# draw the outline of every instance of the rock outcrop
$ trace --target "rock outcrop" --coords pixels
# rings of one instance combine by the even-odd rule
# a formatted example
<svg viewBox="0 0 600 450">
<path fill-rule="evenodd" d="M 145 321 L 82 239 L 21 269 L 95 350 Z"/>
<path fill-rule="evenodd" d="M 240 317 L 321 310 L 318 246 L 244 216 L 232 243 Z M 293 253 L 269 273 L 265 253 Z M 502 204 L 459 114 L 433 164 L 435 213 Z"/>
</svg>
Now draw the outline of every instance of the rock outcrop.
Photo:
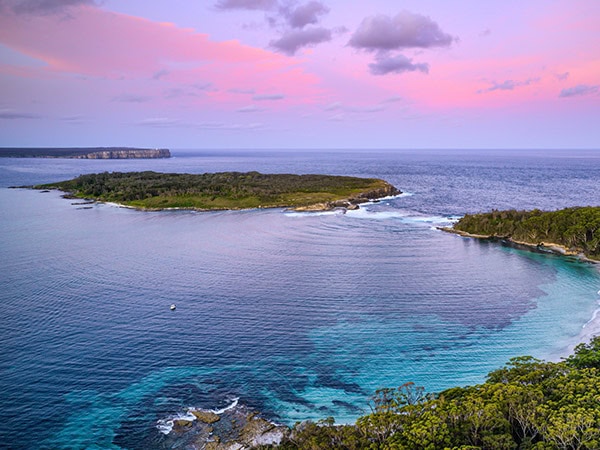
<svg viewBox="0 0 600 450">
<path fill-rule="evenodd" d="M 207 424 L 211 424 L 219 421 L 220 420 L 220 416 L 219 415 L 215 413 L 210 411 L 196 410 L 192 410 L 191 412 L 199 421 Z"/>
<path fill-rule="evenodd" d="M 339 200 L 331 202 L 318 203 L 310 205 L 292 208 L 296 211 L 306 212 L 317 211 L 323 211 L 332 210 L 338 208 L 344 208 L 348 210 L 352 210 L 359 209 L 359 204 L 365 203 L 386 197 L 398 195 L 402 193 L 402 192 L 394 186 L 386 182 L 385 185 L 380 188 L 370 190 L 344 200 Z"/>
<path fill-rule="evenodd" d="M 218 413 L 210 411 L 192 409 L 188 411 L 195 420 L 181 419 L 174 419 L 172 429 L 163 439 L 164 448 L 185 448 L 201 450 L 245 450 L 272 445 L 278 445 L 289 433 L 289 427 L 275 424 L 261 417 L 258 413 L 243 406 L 237 406 Z"/>
</svg>

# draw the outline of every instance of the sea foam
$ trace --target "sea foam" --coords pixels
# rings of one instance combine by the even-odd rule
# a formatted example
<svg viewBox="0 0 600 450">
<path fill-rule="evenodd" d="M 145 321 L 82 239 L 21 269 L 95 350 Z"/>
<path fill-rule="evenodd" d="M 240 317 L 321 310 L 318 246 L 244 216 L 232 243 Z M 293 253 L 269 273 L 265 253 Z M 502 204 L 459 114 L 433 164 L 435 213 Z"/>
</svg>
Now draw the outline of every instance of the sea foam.
<svg viewBox="0 0 600 450">
<path fill-rule="evenodd" d="M 156 427 L 162 434 L 168 435 L 173 429 L 175 420 L 185 420 L 193 422 L 198 419 L 193 413 L 193 411 L 208 411 L 218 415 L 222 414 L 237 407 L 239 401 L 239 397 L 235 397 L 231 404 L 221 409 L 210 409 L 192 408 L 188 409 L 186 413 L 180 413 L 168 418 L 164 419 L 158 419 Z"/>
</svg>

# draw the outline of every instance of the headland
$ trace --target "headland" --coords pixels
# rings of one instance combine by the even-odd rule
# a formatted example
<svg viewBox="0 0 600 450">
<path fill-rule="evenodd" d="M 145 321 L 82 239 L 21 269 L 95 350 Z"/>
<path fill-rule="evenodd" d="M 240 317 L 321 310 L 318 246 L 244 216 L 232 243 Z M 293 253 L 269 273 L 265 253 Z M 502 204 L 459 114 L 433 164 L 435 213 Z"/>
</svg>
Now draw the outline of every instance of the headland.
<svg viewBox="0 0 600 450">
<path fill-rule="evenodd" d="M 0 148 L 0 157 L 25 158 L 59 158 L 82 159 L 146 159 L 167 158 L 171 157 L 170 151 L 166 149 L 135 148 L 127 147 L 94 147 L 76 148 L 42 147 L 40 148 Z"/>
<path fill-rule="evenodd" d="M 466 215 L 451 227 L 442 227 L 441 230 L 473 238 L 504 242 L 516 246 L 520 246 L 546 253 L 554 253 L 574 257 L 591 262 L 600 262 L 600 207 L 573 207 L 551 212 L 537 210 L 527 211 L 510 210 L 506 211 L 495 211 L 480 214 Z"/>
</svg>

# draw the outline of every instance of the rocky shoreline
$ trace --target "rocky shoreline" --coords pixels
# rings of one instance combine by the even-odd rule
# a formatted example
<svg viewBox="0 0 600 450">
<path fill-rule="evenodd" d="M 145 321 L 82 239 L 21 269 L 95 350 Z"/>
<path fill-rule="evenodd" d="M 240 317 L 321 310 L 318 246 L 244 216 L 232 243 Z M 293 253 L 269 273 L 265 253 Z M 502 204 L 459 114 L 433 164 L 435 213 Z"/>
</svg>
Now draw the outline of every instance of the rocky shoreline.
<svg viewBox="0 0 600 450">
<path fill-rule="evenodd" d="M 594 264 L 600 264 L 600 261 L 594 260 L 587 257 L 580 251 L 575 251 L 559 244 L 547 242 L 542 242 L 534 243 L 515 240 L 508 236 L 484 235 L 469 233 L 449 227 L 438 227 L 439 230 L 465 237 L 496 242 L 501 242 L 517 248 L 523 248 L 531 251 L 535 251 L 541 253 L 549 253 L 576 258 L 582 261 Z"/>
<path fill-rule="evenodd" d="M 359 209 L 359 205 L 370 202 L 379 200 L 383 198 L 396 196 L 402 194 L 402 192 L 394 186 L 389 183 L 384 187 L 361 193 L 356 196 L 347 199 L 315 204 L 306 206 L 292 207 L 291 210 L 299 212 L 308 212 L 313 211 L 317 212 L 324 211 L 329 211 L 340 208 L 348 210 L 354 210 Z"/>
<path fill-rule="evenodd" d="M 254 448 L 264 445 L 278 445 L 289 435 L 290 431 L 288 427 L 276 424 L 263 418 L 259 413 L 242 405 L 238 405 L 236 400 L 231 407 L 218 411 L 196 409 L 190 408 L 186 414 L 177 416 L 171 419 L 160 420 L 157 427 L 165 436 L 161 441 L 161 446 L 169 448 L 182 448 L 204 450 L 241 450 Z"/>
</svg>

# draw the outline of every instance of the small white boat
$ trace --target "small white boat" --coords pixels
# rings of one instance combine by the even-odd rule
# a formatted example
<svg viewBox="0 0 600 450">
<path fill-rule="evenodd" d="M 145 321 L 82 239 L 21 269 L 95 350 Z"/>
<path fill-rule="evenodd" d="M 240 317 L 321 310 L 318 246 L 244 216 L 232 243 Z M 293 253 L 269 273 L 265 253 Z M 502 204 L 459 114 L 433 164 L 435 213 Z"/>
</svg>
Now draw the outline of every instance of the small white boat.
<svg viewBox="0 0 600 450">
<path fill-rule="evenodd" d="M 174 310 L 176 309 L 176 305 L 175 304 L 171 304 L 170 309 L 170 310 Z"/>
</svg>

